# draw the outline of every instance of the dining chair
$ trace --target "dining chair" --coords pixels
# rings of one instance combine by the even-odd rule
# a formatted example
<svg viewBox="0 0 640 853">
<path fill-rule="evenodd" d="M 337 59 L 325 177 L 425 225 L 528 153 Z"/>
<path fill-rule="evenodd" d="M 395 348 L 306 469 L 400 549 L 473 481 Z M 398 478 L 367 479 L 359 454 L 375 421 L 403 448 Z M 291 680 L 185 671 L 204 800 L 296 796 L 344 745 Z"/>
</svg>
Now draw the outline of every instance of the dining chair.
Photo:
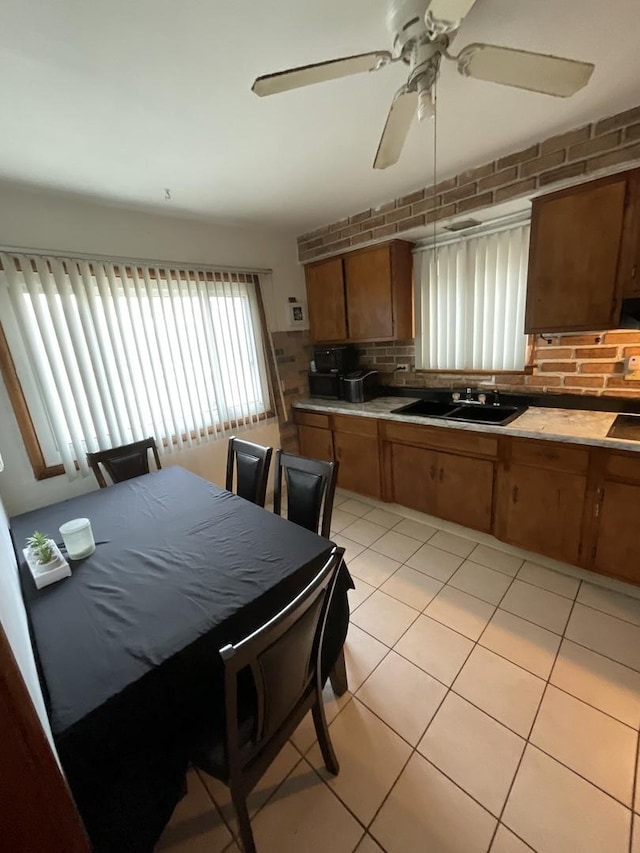
<svg viewBox="0 0 640 853">
<path fill-rule="evenodd" d="M 233 436 L 229 438 L 225 488 L 229 491 L 233 491 L 234 467 L 236 475 L 236 494 L 241 497 L 264 508 L 270 464 L 273 448 L 262 446 Z"/>
<path fill-rule="evenodd" d="M 225 718 L 223 730 L 212 728 L 194 741 L 191 758 L 194 765 L 228 785 L 236 812 L 244 853 L 256 853 L 247 805 L 247 798 L 310 709 L 326 769 L 337 776 L 339 764 L 331 743 L 322 699 L 321 656 L 327 613 L 345 550 L 334 546 L 329 557 L 310 583 L 282 610 L 239 643 L 227 645 L 220 650 L 224 668 L 225 700 Z M 246 689 L 249 674 L 252 691 Z"/>
<path fill-rule="evenodd" d="M 274 495 L 274 512 L 281 515 L 283 476 L 285 481 L 287 497 L 287 516 L 288 520 L 317 533 L 320 527 L 320 535 L 329 539 L 339 463 L 307 458 L 279 450 L 277 456 Z M 320 517 L 322 513 L 322 522 L 320 526 Z"/>
<path fill-rule="evenodd" d="M 152 450 L 157 470 L 162 469 L 155 440 L 151 437 L 140 441 L 102 451 L 87 453 L 87 461 L 94 473 L 101 489 L 108 486 L 100 466 L 104 466 L 112 482 L 118 483 L 150 472 L 148 451 Z"/>
</svg>

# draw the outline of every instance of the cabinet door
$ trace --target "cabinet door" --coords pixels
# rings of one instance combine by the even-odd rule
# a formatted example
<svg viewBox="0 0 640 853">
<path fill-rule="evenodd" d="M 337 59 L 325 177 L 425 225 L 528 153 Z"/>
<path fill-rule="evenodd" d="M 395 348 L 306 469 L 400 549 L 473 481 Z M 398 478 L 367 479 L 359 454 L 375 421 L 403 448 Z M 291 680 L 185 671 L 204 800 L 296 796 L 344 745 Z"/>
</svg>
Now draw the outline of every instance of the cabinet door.
<svg viewBox="0 0 640 853">
<path fill-rule="evenodd" d="M 339 463 L 338 484 L 342 488 L 362 494 L 378 498 L 381 496 L 381 483 L 378 441 L 377 437 L 358 435 L 334 431 L 333 438 L 335 457 Z"/>
<path fill-rule="evenodd" d="M 431 450 L 394 443 L 387 445 L 387 451 L 390 455 L 390 470 L 392 489 L 391 500 L 403 506 L 412 508 L 422 512 L 431 514 L 435 513 L 436 501 L 437 463 L 437 453 Z"/>
<path fill-rule="evenodd" d="M 370 250 L 347 255 L 344 258 L 349 337 L 354 340 L 367 340 L 394 337 L 394 328 L 391 260 L 390 247 L 386 245 Z"/>
<path fill-rule="evenodd" d="M 501 503 L 499 508 L 500 518 L 501 538 L 512 544 L 574 564 L 579 562 L 582 521 L 586 487 L 586 476 L 562 471 L 512 464 L 510 469 L 501 472 Z"/>
<path fill-rule="evenodd" d="M 591 183 L 535 200 L 533 204 L 525 325 L 525 332 L 532 333 L 569 330 L 597 330 L 615 327 L 619 320 L 620 309 L 617 286 L 627 183 L 626 176 Z"/>
<path fill-rule="evenodd" d="M 332 258 L 325 261 L 305 267 L 305 274 L 311 339 L 316 342 L 345 341 L 347 335 L 343 265 L 341 258 Z"/>
<path fill-rule="evenodd" d="M 628 174 L 629 189 L 628 196 L 628 203 L 625 217 L 619 275 L 622 295 L 627 298 L 640 298 L 640 168 Z"/>
<path fill-rule="evenodd" d="M 437 453 L 437 483 L 436 516 L 482 531 L 490 531 L 492 524 L 492 513 L 494 466 L 493 462 L 454 455 L 446 453 Z"/>
<path fill-rule="evenodd" d="M 640 539 L 638 535 L 638 508 L 640 504 L 640 485 L 635 485 L 606 481 L 599 516 L 599 523 L 594 566 L 595 570 L 636 583 L 640 583 Z"/>
<path fill-rule="evenodd" d="M 330 430 L 304 425 L 298 425 L 298 435 L 300 451 L 300 455 L 307 457 L 328 461 L 333 461 L 333 447 L 332 434 Z"/>
</svg>

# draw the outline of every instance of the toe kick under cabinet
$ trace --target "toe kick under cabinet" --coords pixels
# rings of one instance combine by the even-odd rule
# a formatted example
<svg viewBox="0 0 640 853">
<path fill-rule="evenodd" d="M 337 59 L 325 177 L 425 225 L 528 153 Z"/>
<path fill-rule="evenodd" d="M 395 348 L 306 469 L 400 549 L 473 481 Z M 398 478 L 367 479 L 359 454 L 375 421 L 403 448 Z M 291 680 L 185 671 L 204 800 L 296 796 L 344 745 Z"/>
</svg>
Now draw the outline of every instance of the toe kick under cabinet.
<svg viewBox="0 0 640 853">
<path fill-rule="evenodd" d="M 637 529 L 640 510 L 640 454 L 573 443 L 531 439 L 351 415 L 295 410 L 301 455 L 340 461 L 339 485 L 345 489 L 407 507 L 493 535 L 510 544 L 596 572 L 640 584 L 640 536 Z"/>
</svg>

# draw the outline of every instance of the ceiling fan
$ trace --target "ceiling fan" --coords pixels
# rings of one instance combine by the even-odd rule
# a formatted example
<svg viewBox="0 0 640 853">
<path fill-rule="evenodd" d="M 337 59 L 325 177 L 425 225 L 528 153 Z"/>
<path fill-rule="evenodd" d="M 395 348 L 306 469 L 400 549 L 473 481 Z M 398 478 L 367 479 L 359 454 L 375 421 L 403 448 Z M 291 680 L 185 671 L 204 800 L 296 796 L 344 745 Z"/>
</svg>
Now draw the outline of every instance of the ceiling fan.
<svg viewBox="0 0 640 853">
<path fill-rule="evenodd" d="M 387 28 L 392 38 L 393 52 L 385 50 L 356 55 L 291 69 L 259 77 L 253 83 L 252 90 L 261 97 L 367 71 L 377 71 L 390 64 L 401 61 L 409 66 L 408 80 L 394 96 L 374 161 L 374 169 L 385 169 L 398 161 L 416 109 L 420 120 L 435 115 L 433 88 L 439 75 L 442 58 L 455 61 L 461 75 L 559 97 L 569 97 L 587 84 L 594 70 L 594 64 L 543 54 L 480 43 L 469 44 L 456 56 L 449 53 L 449 47 L 465 17 L 477 0 L 390 0 L 387 16 Z"/>
</svg>

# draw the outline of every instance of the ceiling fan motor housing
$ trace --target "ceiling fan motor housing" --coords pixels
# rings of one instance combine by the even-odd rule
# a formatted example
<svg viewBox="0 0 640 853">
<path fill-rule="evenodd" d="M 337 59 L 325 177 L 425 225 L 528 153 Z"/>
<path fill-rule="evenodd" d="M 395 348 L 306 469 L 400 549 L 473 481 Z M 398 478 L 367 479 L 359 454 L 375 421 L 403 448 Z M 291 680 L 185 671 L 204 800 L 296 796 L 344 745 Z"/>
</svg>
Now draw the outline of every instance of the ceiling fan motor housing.
<svg viewBox="0 0 640 853">
<path fill-rule="evenodd" d="M 426 12 L 430 4 L 430 0 L 390 0 L 386 20 L 386 25 L 392 41 L 393 51 L 396 56 L 401 56 L 408 62 L 414 42 L 428 35 L 425 19 Z"/>
</svg>

